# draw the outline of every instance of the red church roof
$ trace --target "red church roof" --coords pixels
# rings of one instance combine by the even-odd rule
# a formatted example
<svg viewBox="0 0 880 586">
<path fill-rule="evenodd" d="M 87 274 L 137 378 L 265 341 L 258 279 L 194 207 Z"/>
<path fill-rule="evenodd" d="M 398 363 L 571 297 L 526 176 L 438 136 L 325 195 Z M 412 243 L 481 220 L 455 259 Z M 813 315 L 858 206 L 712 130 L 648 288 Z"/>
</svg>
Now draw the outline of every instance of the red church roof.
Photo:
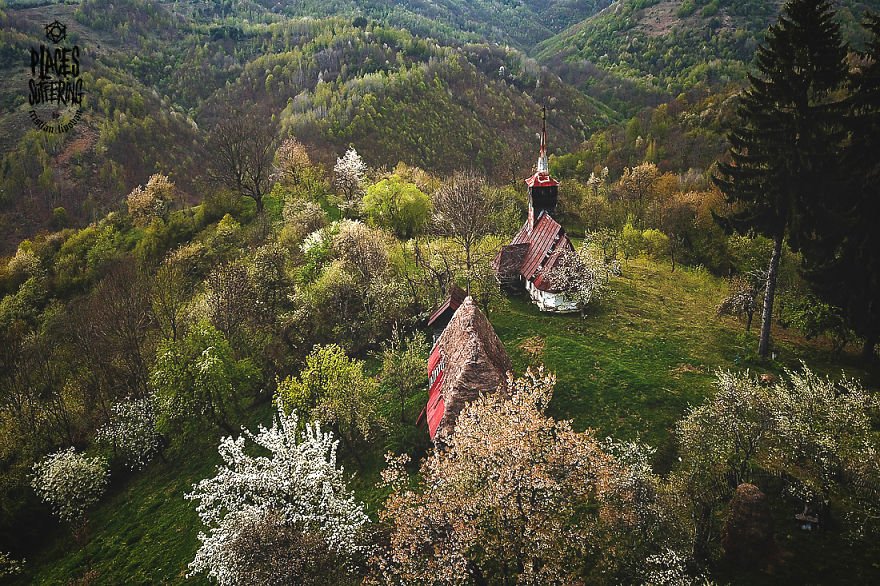
<svg viewBox="0 0 880 586">
<path fill-rule="evenodd" d="M 538 288 L 545 291 L 553 291 L 552 287 L 547 279 L 543 278 L 543 272 L 553 267 L 564 250 L 575 250 L 565 233 L 564 228 L 547 213 L 542 213 L 532 228 L 527 220 L 511 243 L 512 245 L 523 244 L 529 244 L 529 249 L 521 266 L 520 272 L 523 278 L 532 282 Z"/>
<path fill-rule="evenodd" d="M 564 238 L 568 245 L 558 246 L 549 255 L 543 264 L 543 268 L 538 274 L 533 281 L 533 285 L 539 290 L 553 292 L 558 292 L 547 276 L 547 271 L 555 268 L 564 251 L 573 248 L 567 238 Z"/>
<path fill-rule="evenodd" d="M 547 172 L 539 171 L 532 176 L 526 179 L 525 182 L 528 187 L 549 187 L 558 186 L 560 183 Z"/>
</svg>

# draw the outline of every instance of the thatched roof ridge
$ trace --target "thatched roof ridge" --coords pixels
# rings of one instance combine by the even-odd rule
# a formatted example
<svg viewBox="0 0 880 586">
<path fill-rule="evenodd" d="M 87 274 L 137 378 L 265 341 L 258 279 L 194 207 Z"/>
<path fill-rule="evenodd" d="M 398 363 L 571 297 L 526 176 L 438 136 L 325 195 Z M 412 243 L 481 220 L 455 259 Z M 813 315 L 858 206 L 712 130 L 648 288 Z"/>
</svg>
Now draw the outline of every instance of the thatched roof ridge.
<svg viewBox="0 0 880 586">
<path fill-rule="evenodd" d="M 440 390 L 445 404 L 445 412 L 438 428 L 437 438 L 452 432 L 458 415 L 467 403 L 477 398 L 481 392 L 492 392 L 505 382 L 507 373 L 513 366 L 500 340 L 486 317 L 477 306 L 472 297 L 468 296 L 456 312 L 437 342 L 440 351 L 445 360 L 444 379 Z"/>
</svg>

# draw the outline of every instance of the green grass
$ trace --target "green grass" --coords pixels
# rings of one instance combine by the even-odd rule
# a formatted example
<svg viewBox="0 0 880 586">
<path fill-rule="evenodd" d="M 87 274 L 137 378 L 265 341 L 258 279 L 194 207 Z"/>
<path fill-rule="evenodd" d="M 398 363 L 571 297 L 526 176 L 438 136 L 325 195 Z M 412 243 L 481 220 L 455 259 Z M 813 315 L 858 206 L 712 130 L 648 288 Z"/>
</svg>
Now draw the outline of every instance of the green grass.
<svg viewBox="0 0 880 586">
<path fill-rule="evenodd" d="M 517 371 L 542 363 L 557 376 L 557 387 L 549 412 L 556 417 L 572 419 L 577 429 L 594 428 L 599 434 L 631 439 L 638 437 L 659 448 L 660 455 L 671 453 L 671 429 L 690 404 L 697 404 L 712 392 L 714 373 L 717 368 L 779 373 L 786 367 L 798 367 L 802 357 L 815 371 L 838 375 L 842 368 L 855 377 L 868 378 L 868 373 L 858 368 L 858 359 L 848 355 L 836 356 L 824 348 L 821 341 L 808 342 L 792 332 L 774 331 L 776 359 L 761 363 L 756 357 L 757 325 L 746 335 L 743 324 L 734 318 L 718 318 L 714 309 L 726 292 L 724 281 L 700 269 L 678 268 L 672 273 L 668 267 L 640 258 L 623 267 L 623 276 L 611 280 L 612 297 L 603 301 L 582 319 L 579 315 L 552 315 L 540 312 L 524 295 L 508 299 L 489 316 Z M 534 346 L 536 340 L 543 343 L 542 353 L 529 352 L 522 346 Z"/>
<path fill-rule="evenodd" d="M 601 437 L 639 438 L 658 448 L 656 464 L 659 471 L 667 471 L 676 457 L 672 429 L 691 404 L 698 404 L 712 392 L 713 373 L 717 367 L 779 373 L 784 367 L 797 367 L 801 357 L 816 371 L 836 375 L 842 370 L 876 386 L 878 374 L 862 371 L 854 354 L 834 355 L 822 341 L 807 342 L 792 332 L 774 331 L 777 360 L 760 364 L 754 356 L 757 331 L 745 335 L 743 324 L 732 318 L 716 318 L 714 308 L 725 293 L 724 282 L 700 270 L 678 268 L 673 274 L 668 267 L 642 259 L 623 267 L 623 277 L 611 279 L 612 295 L 585 317 L 542 314 L 522 296 L 503 301 L 489 315 L 518 372 L 541 362 L 557 375 L 557 387 L 549 412 L 556 417 L 572 419 L 577 429 L 594 428 Z M 212 474 L 219 461 L 216 448 L 221 432 L 207 428 L 199 441 L 188 444 L 185 453 L 169 459 L 168 463 L 154 462 L 147 470 L 132 475 L 123 483 L 117 475 L 111 493 L 92 514 L 89 531 L 82 543 L 77 543 L 66 529 L 58 528 L 47 536 L 45 549 L 30 557 L 20 583 L 54 584 L 88 576 L 97 584 L 180 583 L 198 546 L 199 522 L 192 502 L 182 499 L 193 483 Z M 782 547 L 792 547 L 804 561 L 820 556 L 829 576 L 860 554 L 852 552 L 829 535 L 808 536 L 781 528 Z M 356 472 L 352 485 L 374 518 L 385 493 L 376 487 L 384 449 L 391 446 L 376 446 L 361 456 L 361 465 L 343 456 L 344 469 Z M 269 421 L 272 406 L 263 404 L 249 412 L 242 423 L 252 429 Z M 417 412 L 420 399 L 408 406 L 408 411 Z M 394 417 L 397 407 L 390 405 L 385 416 Z M 794 570 L 788 562 L 787 578 Z M 870 564 L 859 562 L 870 573 Z M 753 581 L 768 581 L 764 575 Z"/>
</svg>

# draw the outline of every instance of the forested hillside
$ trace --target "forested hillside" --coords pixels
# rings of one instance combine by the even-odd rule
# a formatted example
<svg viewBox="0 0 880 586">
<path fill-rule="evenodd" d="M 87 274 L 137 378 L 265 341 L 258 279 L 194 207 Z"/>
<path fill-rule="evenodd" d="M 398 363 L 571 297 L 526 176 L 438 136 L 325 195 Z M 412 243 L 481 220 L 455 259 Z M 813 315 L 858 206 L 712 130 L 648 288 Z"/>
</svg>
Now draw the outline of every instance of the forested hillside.
<svg viewBox="0 0 880 586">
<path fill-rule="evenodd" d="M 543 60 L 589 61 L 599 67 L 642 86 L 674 95 L 693 86 L 716 87 L 743 81 L 767 27 L 776 16 L 783 2 L 758 0 L 619 0 L 595 16 L 588 18 L 540 44 L 536 49 L 538 57 Z M 880 4 L 874 0 L 842 0 L 835 3 L 841 7 L 837 15 L 847 35 L 858 44 L 864 40 L 864 34 L 857 25 L 866 8 L 878 9 Z"/>
<path fill-rule="evenodd" d="M 435 2 L 420 0 L 404 0 L 396 2 L 386 2 L 379 0 L 317 0 L 272 2 L 265 0 L 254 3 L 273 13 L 293 17 L 310 17 L 341 16 L 349 18 L 363 18 L 380 21 L 396 28 L 404 28 L 417 35 L 445 39 L 490 41 L 501 44 L 510 44 L 521 49 L 528 49 L 536 43 L 582 20 L 608 5 L 611 0 L 564 0 L 553 2 L 543 2 L 539 0 L 518 0 L 513 2 L 501 0 L 440 0 Z M 217 3 L 215 10 L 222 14 L 228 14 L 234 10 L 231 5 Z"/>
<path fill-rule="evenodd" d="M 356 23 L 346 18 L 290 20 L 261 11 L 263 24 L 252 24 L 202 10 L 201 5 L 172 5 L 140 0 L 87 0 L 80 5 L 53 8 L 70 22 L 70 36 L 83 47 L 83 82 L 88 91 L 85 119 L 70 132 L 48 138 L 27 119 L 27 81 L 20 56 L 39 43 L 47 9 L 9 9 L 4 13 L 2 70 L 21 83 L 4 84 L 3 147 L 0 208 L 7 246 L 41 228 L 80 224 L 116 207 L 124 195 L 155 172 L 165 172 L 176 178 L 184 197 L 196 201 L 199 189 L 191 180 L 204 158 L 205 135 L 230 106 L 237 103 L 273 124 L 278 133 L 293 131 L 313 149 L 316 159 L 329 163 L 350 144 L 357 146 L 373 165 L 394 165 L 399 160 L 443 173 L 469 164 L 483 167 L 494 177 L 508 177 L 525 163 L 522 146 L 534 143 L 536 114 L 544 101 L 551 107 L 555 149 L 571 149 L 616 115 L 569 86 L 518 51 L 485 44 L 447 46 L 371 22 Z"/>
<path fill-rule="evenodd" d="M 68 3 L 20 0 L 0 13 L 0 278 L 0 580 L 14 584 L 432 585 L 540 585 L 879 584 L 880 577 L 880 231 L 880 14 L 861 15 L 880 1 L 576 0 L 277 0 L 84 0 Z M 70 100 L 38 104 L 55 80 Z"/>
</svg>

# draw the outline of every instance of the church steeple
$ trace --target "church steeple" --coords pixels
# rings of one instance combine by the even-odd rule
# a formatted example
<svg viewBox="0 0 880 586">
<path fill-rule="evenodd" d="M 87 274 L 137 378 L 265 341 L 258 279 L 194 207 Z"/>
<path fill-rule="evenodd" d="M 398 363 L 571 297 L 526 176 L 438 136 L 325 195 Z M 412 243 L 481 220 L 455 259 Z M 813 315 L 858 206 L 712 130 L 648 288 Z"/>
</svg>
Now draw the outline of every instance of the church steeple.
<svg viewBox="0 0 880 586">
<path fill-rule="evenodd" d="M 542 128 L 540 140 L 540 148 L 537 166 L 537 173 L 549 173 L 549 166 L 547 152 L 546 123 L 546 106 L 542 106 Z"/>
<path fill-rule="evenodd" d="M 534 227 L 542 212 L 550 214 L 555 213 L 558 197 L 558 182 L 550 176 L 547 149 L 546 116 L 546 105 L 542 109 L 542 126 L 540 142 L 540 147 L 536 173 L 525 181 L 529 189 L 529 225 L 530 229 Z"/>
</svg>

